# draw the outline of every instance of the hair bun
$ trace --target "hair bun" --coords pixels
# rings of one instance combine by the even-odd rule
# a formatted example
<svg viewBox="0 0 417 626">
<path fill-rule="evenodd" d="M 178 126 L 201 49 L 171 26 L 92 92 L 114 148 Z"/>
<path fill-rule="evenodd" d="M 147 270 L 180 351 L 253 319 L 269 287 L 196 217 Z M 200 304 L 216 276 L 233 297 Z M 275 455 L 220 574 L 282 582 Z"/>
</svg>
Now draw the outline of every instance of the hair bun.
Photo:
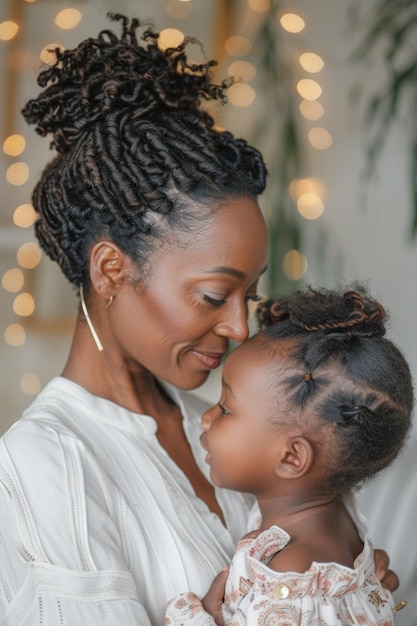
<svg viewBox="0 0 417 626">
<path fill-rule="evenodd" d="M 306 291 L 300 291 L 287 298 L 266 301 L 258 308 L 257 315 L 260 326 L 264 327 L 285 322 L 305 331 L 322 331 L 328 333 L 340 333 L 351 336 L 383 336 L 386 331 L 384 323 L 386 317 L 386 313 L 382 305 L 368 296 L 360 286 L 356 286 L 351 291 L 340 292 L 323 289 L 317 290 L 308 287 Z"/>
<path fill-rule="evenodd" d="M 210 71 L 215 62 L 211 61 L 198 65 L 188 63 L 185 50 L 189 43 L 201 44 L 194 38 L 187 38 L 177 47 L 162 51 L 157 44 L 159 35 L 148 22 L 141 38 L 145 43 L 140 45 L 136 32 L 141 23 L 136 19 L 130 20 L 121 14 L 107 13 L 110 20 L 122 22 L 122 33 L 119 39 L 111 30 L 102 30 L 97 37 L 86 39 L 74 50 L 56 51 L 56 63 L 38 75 L 38 84 L 45 89 L 36 99 L 31 99 L 21 111 L 28 124 L 34 124 L 37 132 L 43 136 L 53 134 L 52 146 L 60 152 L 66 152 L 87 128 L 110 111 L 126 112 L 136 118 L 151 119 L 157 113 L 164 111 L 168 114 L 179 109 L 188 111 L 195 116 L 208 120 L 209 116 L 199 106 L 200 98 L 225 100 L 224 90 L 229 83 L 225 81 L 220 85 L 212 84 Z"/>
</svg>

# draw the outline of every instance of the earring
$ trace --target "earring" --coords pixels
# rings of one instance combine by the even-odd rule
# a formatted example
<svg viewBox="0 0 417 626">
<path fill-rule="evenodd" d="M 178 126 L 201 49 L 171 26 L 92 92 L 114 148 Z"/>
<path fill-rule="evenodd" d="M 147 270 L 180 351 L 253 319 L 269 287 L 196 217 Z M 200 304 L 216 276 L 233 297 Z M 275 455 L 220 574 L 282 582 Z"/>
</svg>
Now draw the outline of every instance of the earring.
<svg viewBox="0 0 417 626">
<path fill-rule="evenodd" d="M 111 295 L 110 296 L 107 302 L 103 308 L 105 309 L 103 310 L 107 310 L 111 305 L 113 301 L 114 297 L 115 296 Z"/>
<path fill-rule="evenodd" d="M 83 287 L 84 286 L 80 285 L 80 296 L 81 304 L 83 312 L 91 333 L 98 349 L 100 352 L 103 351 L 103 347 L 91 321 L 86 305 L 84 297 Z"/>
</svg>

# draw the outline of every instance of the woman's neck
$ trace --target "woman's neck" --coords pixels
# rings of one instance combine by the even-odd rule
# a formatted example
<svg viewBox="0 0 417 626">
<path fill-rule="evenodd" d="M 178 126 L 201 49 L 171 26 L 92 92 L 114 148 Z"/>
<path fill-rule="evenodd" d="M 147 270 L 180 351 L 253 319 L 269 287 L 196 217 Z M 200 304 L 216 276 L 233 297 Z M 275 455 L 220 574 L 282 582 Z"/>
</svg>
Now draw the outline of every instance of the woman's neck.
<svg viewBox="0 0 417 626">
<path fill-rule="evenodd" d="M 92 340 L 90 332 L 86 324 L 78 320 L 76 326 L 70 352 L 62 376 L 75 382 L 95 395 L 109 400 L 133 412 L 156 416 L 162 413 L 166 413 L 170 408 L 175 406 L 150 372 L 136 363 L 130 363 L 123 361 L 120 355 L 114 355 L 104 347 L 104 351 L 100 352 Z"/>
</svg>

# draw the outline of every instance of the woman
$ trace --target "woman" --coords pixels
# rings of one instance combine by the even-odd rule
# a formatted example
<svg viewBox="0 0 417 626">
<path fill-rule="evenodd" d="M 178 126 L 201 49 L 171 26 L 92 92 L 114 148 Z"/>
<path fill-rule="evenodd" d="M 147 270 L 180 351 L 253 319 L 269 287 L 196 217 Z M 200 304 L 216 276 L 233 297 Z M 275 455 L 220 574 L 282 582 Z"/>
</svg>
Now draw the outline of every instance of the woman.
<svg viewBox="0 0 417 626">
<path fill-rule="evenodd" d="M 51 135 L 57 155 L 45 169 L 32 197 L 39 215 L 35 231 L 42 247 L 80 293 L 81 305 L 70 354 L 61 376 L 54 378 L 0 443 L 1 612 L 3 624 L 145 625 L 162 623 L 166 601 L 187 588 L 204 595 L 215 574 L 230 560 L 236 541 L 254 525 L 248 519 L 251 503 L 247 496 L 215 489 L 209 481 L 199 440 L 202 403 L 178 390 L 190 390 L 201 385 L 227 352 L 230 340 L 240 342 L 247 337 L 246 308 L 248 299 L 256 297 L 256 286 L 267 260 L 267 229 L 256 199 L 265 187 L 265 166 L 258 152 L 229 133 L 218 133 L 200 101 L 224 98 L 223 87 L 211 83 L 210 63 L 198 66 L 187 63 L 186 44 L 162 53 L 157 47 L 157 34 L 148 28 L 139 43 L 136 33 L 139 23 L 116 14 L 110 17 L 122 24 L 121 38 L 109 30 L 81 43 L 75 50 L 57 54 L 57 63 L 38 76 L 43 92 L 24 107 L 23 116 L 42 135 Z"/>
</svg>

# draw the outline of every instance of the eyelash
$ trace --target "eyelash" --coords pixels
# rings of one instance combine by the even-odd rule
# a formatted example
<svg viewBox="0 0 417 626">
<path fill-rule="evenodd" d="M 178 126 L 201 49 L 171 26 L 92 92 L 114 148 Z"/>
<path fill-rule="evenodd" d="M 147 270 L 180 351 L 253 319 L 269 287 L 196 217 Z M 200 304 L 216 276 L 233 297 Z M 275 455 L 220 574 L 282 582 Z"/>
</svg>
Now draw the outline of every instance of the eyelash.
<svg viewBox="0 0 417 626">
<path fill-rule="evenodd" d="M 230 414 L 230 412 L 226 410 L 224 406 L 219 402 L 218 405 L 220 410 L 222 414 L 222 415 L 226 415 Z"/>
<path fill-rule="evenodd" d="M 221 306 L 225 304 L 227 300 L 223 299 L 216 299 L 211 297 L 206 294 L 202 294 L 205 301 L 214 306 Z M 255 294 L 253 295 L 249 295 L 244 297 L 245 303 L 251 302 L 250 301 L 254 302 L 258 302 L 262 300 L 262 296 Z"/>
</svg>

